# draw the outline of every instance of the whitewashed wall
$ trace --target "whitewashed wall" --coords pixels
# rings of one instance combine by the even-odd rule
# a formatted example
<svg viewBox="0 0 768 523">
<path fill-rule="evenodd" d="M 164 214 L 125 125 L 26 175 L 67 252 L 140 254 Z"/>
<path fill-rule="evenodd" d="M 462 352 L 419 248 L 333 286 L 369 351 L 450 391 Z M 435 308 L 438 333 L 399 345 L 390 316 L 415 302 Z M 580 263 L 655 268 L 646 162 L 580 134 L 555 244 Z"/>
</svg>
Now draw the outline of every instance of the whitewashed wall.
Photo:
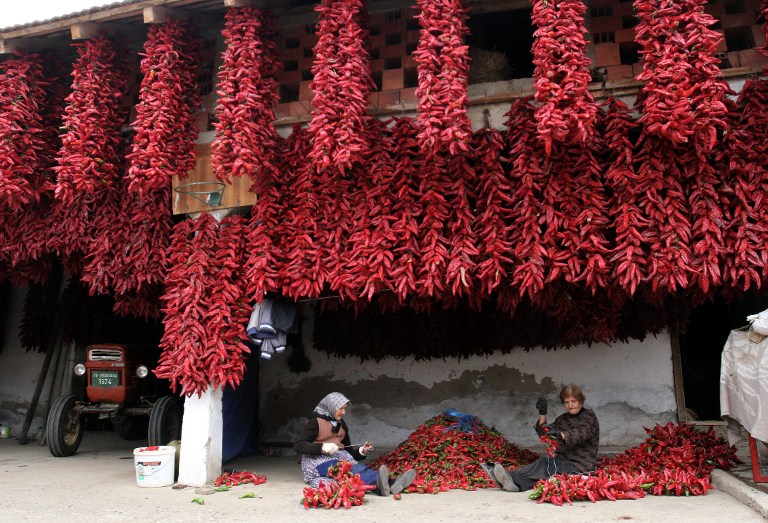
<svg viewBox="0 0 768 523">
<path fill-rule="evenodd" d="M 5 338 L 3 342 L 3 349 L 0 353 L 0 422 L 12 426 L 12 437 L 19 434 L 38 380 L 39 374 L 44 358 L 44 354 L 35 352 L 26 353 L 20 344 L 18 336 L 24 301 L 25 289 L 11 286 L 9 313 L 7 319 Z M 50 385 L 47 383 L 41 395 L 41 400 L 30 428 L 30 436 L 34 434 L 35 430 L 42 425 L 43 415 L 47 410 L 47 405 L 43 404 L 47 399 Z"/>
<path fill-rule="evenodd" d="M 307 354 L 313 365 L 309 372 L 300 374 L 290 372 L 287 366 L 288 353 L 276 356 L 270 361 L 261 363 L 260 371 L 262 438 L 267 441 L 293 441 L 317 402 L 328 392 L 341 391 L 353 401 L 345 418 L 350 426 L 353 443 L 370 439 L 381 448 L 394 448 L 425 420 L 450 408 L 476 415 L 489 425 L 494 425 L 512 441 L 529 448 L 539 443 L 531 426 L 538 416 L 533 404 L 541 393 L 550 400 L 550 415 L 563 413 L 556 395 L 564 384 L 575 383 L 582 386 L 587 397 L 587 406 L 595 410 L 601 425 L 601 445 L 633 446 L 646 437 L 643 427 L 676 419 L 670 340 L 668 334 L 626 344 L 582 346 L 556 351 L 515 349 L 510 353 L 458 360 L 453 359 L 425 361 L 386 359 L 378 363 L 332 357 L 308 347 Z M 305 322 L 305 340 L 311 340 L 312 318 Z"/>
</svg>

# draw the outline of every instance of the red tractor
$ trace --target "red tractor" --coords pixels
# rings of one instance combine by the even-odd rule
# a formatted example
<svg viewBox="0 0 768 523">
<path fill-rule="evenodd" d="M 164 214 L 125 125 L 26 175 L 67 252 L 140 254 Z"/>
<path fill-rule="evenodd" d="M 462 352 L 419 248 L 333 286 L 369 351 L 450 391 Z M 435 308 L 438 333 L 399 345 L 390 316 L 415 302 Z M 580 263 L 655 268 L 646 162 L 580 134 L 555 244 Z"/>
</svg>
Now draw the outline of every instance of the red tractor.
<svg viewBox="0 0 768 523">
<path fill-rule="evenodd" d="M 85 417 L 94 415 L 100 419 L 110 418 L 116 433 L 125 439 L 137 439 L 147 436 L 149 445 L 165 445 L 171 441 L 180 439 L 183 407 L 178 397 L 170 396 L 167 381 L 159 380 L 152 375 L 148 364 L 156 360 L 158 349 L 153 347 L 142 347 L 119 344 L 95 344 L 87 347 L 85 364 L 79 363 L 74 366 L 74 374 L 86 380 L 85 401 L 73 394 L 60 396 L 51 406 L 46 425 L 48 447 L 53 456 L 62 457 L 73 455 L 77 450 L 83 437 Z"/>
</svg>

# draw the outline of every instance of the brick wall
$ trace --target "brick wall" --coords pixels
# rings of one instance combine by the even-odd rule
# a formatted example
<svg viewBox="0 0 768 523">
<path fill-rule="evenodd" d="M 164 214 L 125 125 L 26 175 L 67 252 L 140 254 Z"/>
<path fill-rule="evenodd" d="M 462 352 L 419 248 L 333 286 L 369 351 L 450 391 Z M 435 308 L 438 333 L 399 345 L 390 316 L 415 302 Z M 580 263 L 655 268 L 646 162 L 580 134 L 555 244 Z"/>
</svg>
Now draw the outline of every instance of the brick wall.
<svg viewBox="0 0 768 523">
<path fill-rule="evenodd" d="M 417 84 L 416 63 L 412 55 L 418 43 L 420 30 L 412 8 L 402 8 L 370 14 L 369 29 L 371 33 L 371 70 L 377 88 L 370 98 L 370 104 L 375 108 L 388 108 L 415 103 L 413 91 Z M 314 24 L 281 28 L 279 38 L 285 70 L 280 74 L 281 102 L 275 111 L 278 118 L 299 118 L 309 113 L 312 93 L 309 86 L 312 79 L 313 49 L 317 41 Z"/>
<path fill-rule="evenodd" d="M 633 13 L 632 2 L 616 0 L 600 0 L 596 2 L 590 2 L 590 39 L 594 44 L 594 54 L 593 59 L 595 67 L 606 68 L 608 81 L 618 81 L 630 79 L 643 70 L 636 52 L 640 49 L 634 42 L 634 25 L 638 22 Z M 760 5 L 760 0 L 718 0 L 706 5 L 705 11 L 717 19 L 718 23 L 712 27 L 724 36 L 717 49 L 723 68 L 742 67 L 753 67 L 766 63 L 766 58 L 753 49 L 765 45 L 764 37 L 757 22 Z"/>
<path fill-rule="evenodd" d="M 414 92 L 417 82 L 416 63 L 412 55 L 419 41 L 419 27 L 412 8 L 406 7 L 370 14 L 372 74 L 378 89 L 371 95 L 370 102 L 373 109 L 390 110 L 403 106 L 412 107 L 416 102 Z M 589 5 L 588 20 L 590 47 L 594 67 L 605 68 L 609 82 L 632 80 L 642 69 L 638 45 L 634 41 L 634 27 L 638 20 L 634 16 L 632 1 L 623 0 L 592 0 Z M 279 36 L 285 70 L 280 74 L 281 101 L 276 111 L 278 118 L 305 118 L 310 112 L 313 48 L 317 41 L 314 24 L 281 27 Z M 757 19 L 761 0 L 718 0 L 707 5 L 705 9 L 719 21 L 713 28 L 724 36 L 717 49 L 724 67 L 753 67 L 765 63 L 767 59 L 752 49 L 765 43 Z"/>
</svg>

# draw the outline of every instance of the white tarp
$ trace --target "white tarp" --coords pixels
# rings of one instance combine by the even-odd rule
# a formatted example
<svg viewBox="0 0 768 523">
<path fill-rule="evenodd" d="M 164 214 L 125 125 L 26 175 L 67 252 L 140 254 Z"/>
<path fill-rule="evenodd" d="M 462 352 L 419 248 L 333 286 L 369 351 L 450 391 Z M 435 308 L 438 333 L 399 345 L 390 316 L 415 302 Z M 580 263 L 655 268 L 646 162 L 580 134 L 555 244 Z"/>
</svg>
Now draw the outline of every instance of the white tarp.
<svg viewBox="0 0 768 523">
<path fill-rule="evenodd" d="M 733 330 L 730 334 L 723 350 L 721 360 L 720 393 L 721 416 L 727 422 L 729 443 L 734 445 L 741 437 L 740 423 L 755 439 L 768 442 L 768 337 L 757 343 L 749 340 L 748 330 Z"/>
</svg>

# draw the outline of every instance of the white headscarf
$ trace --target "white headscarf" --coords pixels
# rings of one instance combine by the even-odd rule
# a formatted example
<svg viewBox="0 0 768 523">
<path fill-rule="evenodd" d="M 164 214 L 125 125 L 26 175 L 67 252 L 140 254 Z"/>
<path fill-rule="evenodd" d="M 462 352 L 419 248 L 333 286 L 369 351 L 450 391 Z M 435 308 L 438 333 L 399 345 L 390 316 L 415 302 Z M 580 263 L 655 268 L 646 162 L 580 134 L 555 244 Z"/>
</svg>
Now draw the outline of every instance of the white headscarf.
<svg viewBox="0 0 768 523">
<path fill-rule="evenodd" d="M 314 412 L 333 419 L 337 410 L 349 403 L 350 400 L 342 394 L 338 392 L 332 392 L 324 397 L 315 408 Z"/>
</svg>

